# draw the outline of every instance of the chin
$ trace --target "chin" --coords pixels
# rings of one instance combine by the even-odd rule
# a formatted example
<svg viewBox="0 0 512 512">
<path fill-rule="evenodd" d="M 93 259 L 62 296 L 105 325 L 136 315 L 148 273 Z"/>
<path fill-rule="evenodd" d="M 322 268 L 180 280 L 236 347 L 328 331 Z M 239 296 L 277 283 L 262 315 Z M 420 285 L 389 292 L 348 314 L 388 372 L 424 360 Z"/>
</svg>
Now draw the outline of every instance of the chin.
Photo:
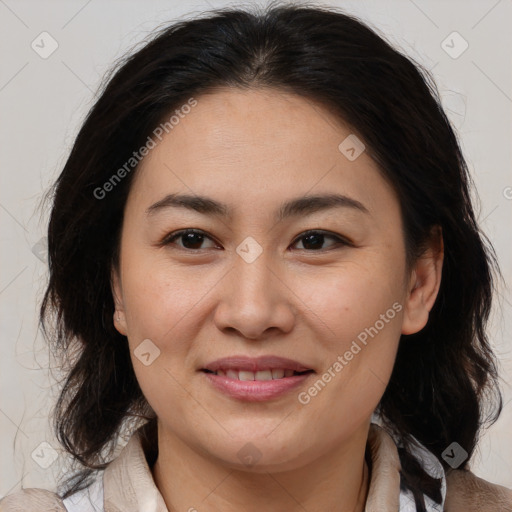
<svg viewBox="0 0 512 512">
<path fill-rule="evenodd" d="M 316 453 L 311 446 L 306 445 L 303 440 L 293 439 L 288 435 L 284 438 L 279 436 L 274 432 L 267 436 L 259 430 L 252 435 L 249 430 L 245 436 L 227 437 L 213 446 L 209 437 L 202 448 L 210 454 L 216 461 L 232 469 L 258 473 L 288 471 L 304 465 L 311 461 L 306 452 Z M 273 429 L 268 429 L 269 433 Z"/>
</svg>

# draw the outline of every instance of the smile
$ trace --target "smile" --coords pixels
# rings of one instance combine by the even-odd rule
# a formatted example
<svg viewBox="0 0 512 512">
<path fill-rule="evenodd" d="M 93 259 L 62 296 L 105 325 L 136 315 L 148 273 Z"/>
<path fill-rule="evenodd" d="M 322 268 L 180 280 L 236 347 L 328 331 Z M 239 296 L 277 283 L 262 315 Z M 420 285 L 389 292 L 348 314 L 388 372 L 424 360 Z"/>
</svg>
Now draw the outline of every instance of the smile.
<svg viewBox="0 0 512 512">
<path fill-rule="evenodd" d="M 314 370 L 307 370 L 303 372 L 299 372 L 289 369 L 270 369 L 253 372 L 253 371 L 229 369 L 225 370 L 220 369 L 212 373 L 210 370 L 204 370 L 205 372 L 214 374 L 219 376 L 223 376 L 233 380 L 244 381 L 265 381 L 276 380 L 291 377 L 295 375 L 301 375 L 306 373 L 310 373 Z"/>
<path fill-rule="evenodd" d="M 253 358 L 242 355 L 237 355 L 218 359 L 199 369 L 206 380 L 207 385 L 223 395 L 240 401 L 253 402 L 267 401 L 284 396 L 303 384 L 305 380 L 316 373 L 313 369 L 298 361 L 274 355 L 267 355 Z"/>
</svg>

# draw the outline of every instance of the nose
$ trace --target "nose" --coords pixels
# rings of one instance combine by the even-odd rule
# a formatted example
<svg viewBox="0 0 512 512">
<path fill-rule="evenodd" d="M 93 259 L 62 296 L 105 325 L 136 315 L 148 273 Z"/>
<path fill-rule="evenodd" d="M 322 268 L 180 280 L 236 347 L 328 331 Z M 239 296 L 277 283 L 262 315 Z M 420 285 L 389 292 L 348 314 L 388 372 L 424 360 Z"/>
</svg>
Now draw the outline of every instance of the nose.
<svg viewBox="0 0 512 512">
<path fill-rule="evenodd" d="M 278 265 L 273 265 L 264 251 L 257 259 L 251 262 L 239 257 L 235 258 L 232 270 L 224 278 L 224 284 L 218 290 L 218 305 L 215 311 L 214 322 L 221 331 L 237 331 L 242 338 L 253 340 L 262 340 L 280 333 L 286 333 L 292 331 L 295 320 L 297 308 L 293 305 L 295 297 L 284 274 L 277 269 Z"/>
</svg>

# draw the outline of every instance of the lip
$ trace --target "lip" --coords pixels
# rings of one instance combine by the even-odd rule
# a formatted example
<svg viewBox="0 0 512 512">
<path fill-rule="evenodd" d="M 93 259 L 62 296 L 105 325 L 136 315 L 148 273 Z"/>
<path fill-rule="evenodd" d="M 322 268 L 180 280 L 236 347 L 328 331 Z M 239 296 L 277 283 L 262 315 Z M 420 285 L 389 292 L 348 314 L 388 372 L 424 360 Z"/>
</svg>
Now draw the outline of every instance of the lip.
<svg viewBox="0 0 512 512">
<path fill-rule="evenodd" d="M 297 361 L 272 355 L 251 358 L 244 356 L 235 356 L 219 359 L 208 364 L 200 370 L 209 384 L 222 393 L 232 398 L 243 401 L 252 402 L 266 401 L 280 397 L 298 387 L 307 379 L 316 373 L 313 369 L 308 367 Z M 206 372 L 205 370 L 212 372 L 220 370 L 225 371 L 229 369 L 254 372 L 271 369 L 286 369 L 301 372 L 309 371 L 308 373 L 286 377 L 278 379 L 265 381 L 242 381 L 225 376 Z"/>
<path fill-rule="evenodd" d="M 202 369 L 206 369 L 214 372 L 220 370 L 225 370 L 229 369 L 255 372 L 268 369 L 288 369 L 301 372 L 314 369 L 308 367 L 297 361 L 273 355 L 266 355 L 255 358 L 239 355 L 218 359 L 205 365 Z"/>
</svg>

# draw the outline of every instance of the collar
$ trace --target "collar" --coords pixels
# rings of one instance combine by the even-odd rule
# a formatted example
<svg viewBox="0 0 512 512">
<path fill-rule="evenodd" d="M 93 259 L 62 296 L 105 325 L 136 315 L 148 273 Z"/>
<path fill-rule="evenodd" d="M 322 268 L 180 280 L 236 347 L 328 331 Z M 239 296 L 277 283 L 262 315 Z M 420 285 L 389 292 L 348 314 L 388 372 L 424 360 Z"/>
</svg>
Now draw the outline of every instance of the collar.
<svg viewBox="0 0 512 512">
<path fill-rule="evenodd" d="M 120 453 L 105 469 L 103 479 L 104 508 L 105 512 L 168 512 L 163 498 L 155 484 L 139 436 L 139 428 L 132 436 Z M 404 512 L 415 511 L 414 503 L 408 494 L 400 491 L 400 463 L 396 444 L 389 434 L 381 427 L 372 423 L 369 430 L 368 443 L 372 464 L 369 487 L 366 503 L 365 512 Z M 443 468 L 439 462 L 430 452 L 419 448 L 417 453 L 425 463 L 425 469 L 434 476 L 442 478 L 443 503 L 438 506 L 429 501 L 427 510 L 432 512 L 443 510 L 446 486 Z"/>
</svg>

